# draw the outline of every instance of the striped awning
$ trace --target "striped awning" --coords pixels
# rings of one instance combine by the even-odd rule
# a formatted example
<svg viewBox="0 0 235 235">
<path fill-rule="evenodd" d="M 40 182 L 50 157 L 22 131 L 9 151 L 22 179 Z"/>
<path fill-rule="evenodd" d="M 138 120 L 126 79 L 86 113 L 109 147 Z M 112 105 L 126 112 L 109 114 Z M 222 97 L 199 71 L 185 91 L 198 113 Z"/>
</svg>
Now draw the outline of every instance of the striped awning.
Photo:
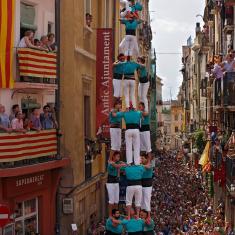
<svg viewBox="0 0 235 235">
<path fill-rule="evenodd" d="M 20 76 L 36 77 L 41 78 L 56 78 L 56 64 L 57 62 L 56 57 L 56 53 L 37 50 L 28 48 L 19 48 L 17 49 L 18 55 L 19 68 Z"/>
<path fill-rule="evenodd" d="M 27 132 L 26 134 L 16 133 L 0 133 L 0 162 L 10 162 L 22 160 L 42 157 L 49 156 L 57 154 L 57 145 L 56 130 L 52 129 L 53 130 L 44 130 L 39 132 L 33 131 Z"/>
<path fill-rule="evenodd" d="M 14 83 L 13 76 L 13 55 L 14 35 L 14 22 L 15 12 L 15 0 L 0 0 L 0 88 L 13 88 Z"/>
</svg>

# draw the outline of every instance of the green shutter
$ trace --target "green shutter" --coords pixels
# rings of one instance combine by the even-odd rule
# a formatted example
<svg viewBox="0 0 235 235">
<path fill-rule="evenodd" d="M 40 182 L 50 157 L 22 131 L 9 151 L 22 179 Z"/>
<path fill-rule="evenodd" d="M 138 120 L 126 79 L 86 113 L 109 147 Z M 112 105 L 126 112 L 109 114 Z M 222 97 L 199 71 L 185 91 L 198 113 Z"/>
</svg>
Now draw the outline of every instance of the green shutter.
<svg viewBox="0 0 235 235">
<path fill-rule="evenodd" d="M 37 26 L 34 24 L 35 18 L 35 7 L 30 5 L 27 5 L 23 3 L 21 3 L 20 8 L 20 16 L 21 14 L 20 21 L 20 27 L 22 28 L 34 30 L 37 30 Z"/>
</svg>

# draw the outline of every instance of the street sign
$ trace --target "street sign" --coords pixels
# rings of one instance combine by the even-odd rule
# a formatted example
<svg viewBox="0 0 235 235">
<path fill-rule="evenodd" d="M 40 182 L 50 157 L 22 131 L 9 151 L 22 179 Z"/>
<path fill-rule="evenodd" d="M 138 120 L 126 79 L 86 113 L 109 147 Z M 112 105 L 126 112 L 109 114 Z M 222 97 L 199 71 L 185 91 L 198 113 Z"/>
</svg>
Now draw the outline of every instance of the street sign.
<svg viewBox="0 0 235 235">
<path fill-rule="evenodd" d="M 8 206 L 0 204 L 0 228 L 2 228 L 7 224 L 9 223 L 10 219 L 9 220 L 10 215 L 10 211 Z"/>
</svg>

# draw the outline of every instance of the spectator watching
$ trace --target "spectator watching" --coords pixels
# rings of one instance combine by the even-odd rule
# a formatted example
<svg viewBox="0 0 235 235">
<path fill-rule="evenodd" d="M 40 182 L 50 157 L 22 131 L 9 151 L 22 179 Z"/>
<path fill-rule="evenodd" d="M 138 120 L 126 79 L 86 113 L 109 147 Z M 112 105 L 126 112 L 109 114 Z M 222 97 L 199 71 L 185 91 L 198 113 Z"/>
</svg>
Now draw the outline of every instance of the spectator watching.
<svg viewBox="0 0 235 235">
<path fill-rule="evenodd" d="M 26 131 L 23 127 L 23 114 L 21 112 L 17 112 L 14 119 L 13 119 L 11 124 L 12 126 L 13 131 L 15 132 L 26 133 Z"/>
<path fill-rule="evenodd" d="M 13 130 L 10 127 L 10 121 L 8 116 L 5 112 L 5 106 L 4 106 L 0 104 L 0 132 L 10 132 Z"/>
</svg>

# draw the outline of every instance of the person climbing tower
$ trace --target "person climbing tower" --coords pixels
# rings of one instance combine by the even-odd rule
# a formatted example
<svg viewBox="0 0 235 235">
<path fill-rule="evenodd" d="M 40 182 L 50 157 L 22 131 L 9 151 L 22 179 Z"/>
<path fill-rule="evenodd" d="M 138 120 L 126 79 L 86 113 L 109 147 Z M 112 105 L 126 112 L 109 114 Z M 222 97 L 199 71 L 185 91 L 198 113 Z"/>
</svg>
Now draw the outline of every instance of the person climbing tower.
<svg viewBox="0 0 235 235">
<path fill-rule="evenodd" d="M 124 64 L 123 62 L 124 81 L 124 91 L 125 103 L 127 110 L 129 107 L 130 101 L 135 109 L 136 108 L 136 104 L 135 89 L 136 85 L 135 78 L 135 72 L 138 70 L 136 69 L 140 69 L 145 66 L 139 64 L 134 61 L 132 61 L 130 55 L 129 57 L 128 55 L 127 60 Z"/>
<path fill-rule="evenodd" d="M 114 99 L 114 103 L 116 99 L 118 99 L 122 97 L 122 87 L 123 69 L 123 62 L 125 62 L 125 55 L 122 53 L 120 53 L 117 58 L 117 60 L 113 65 L 113 83 L 114 95 L 113 93 Z"/>
<path fill-rule="evenodd" d="M 144 102 L 145 107 L 145 111 L 148 112 L 148 100 L 147 96 L 149 87 L 149 82 L 148 75 L 145 64 L 145 59 L 144 57 L 140 57 L 137 59 L 137 63 L 144 65 L 138 69 L 138 73 L 139 81 L 138 91 L 139 101 Z"/>
<path fill-rule="evenodd" d="M 121 18 L 125 18 L 128 19 L 133 16 L 134 18 L 139 19 L 139 15 L 138 12 L 141 11 L 142 11 L 143 7 L 141 3 L 139 2 L 135 2 L 135 0 L 120 0 L 120 3 L 124 4 L 125 7 L 121 10 L 120 14 Z"/>
<path fill-rule="evenodd" d="M 139 48 L 136 36 L 136 30 L 138 27 L 143 21 L 139 19 L 135 19 L 134 16 L 130 16 L 130 19 L 126 19 L 124 18 L 120 19 L 121 23 L 125 25 L 126 35 L 121 42 L 119 46 L 119 52 L 125 54 L 125 56 L 139 56 Z"/>
</svg>

